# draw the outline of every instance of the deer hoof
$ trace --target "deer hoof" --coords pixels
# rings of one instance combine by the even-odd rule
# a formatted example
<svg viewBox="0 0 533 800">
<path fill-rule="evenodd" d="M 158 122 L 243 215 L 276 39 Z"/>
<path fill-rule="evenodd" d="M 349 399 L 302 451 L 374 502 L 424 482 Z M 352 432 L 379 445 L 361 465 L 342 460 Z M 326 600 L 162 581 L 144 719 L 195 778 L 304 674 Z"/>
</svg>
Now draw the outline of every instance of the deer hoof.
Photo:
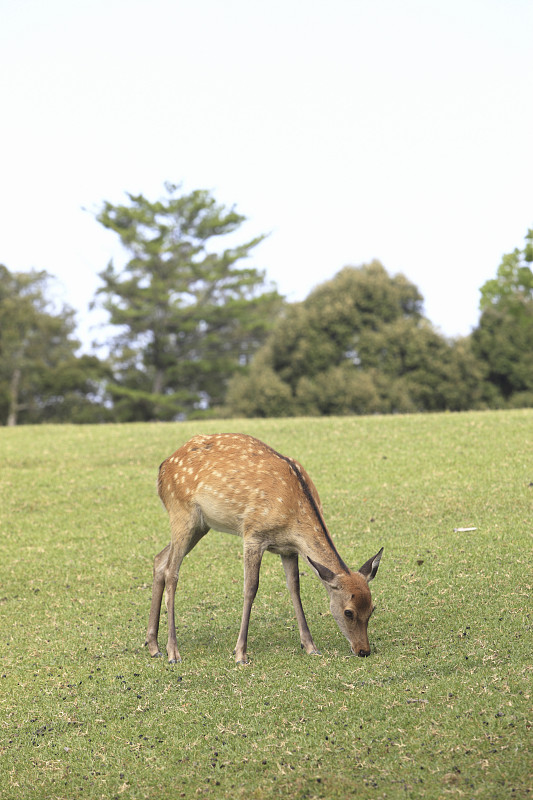
<svg viewBox="0 0 533 800">
<path fill-rule="evenodd" d="M 308 650 L 307 650 L 305 645 L 302 642 L 301 647 L 302 649 L 306 649 L 306 653 L 309 655 L 322 655 L 321 651 L 319 651 L 313 644 L 312 649 Z"/>
<path fill-rule="evenodd" d="M 172 665 L 176 664 L 179 662 L 181 662 L 181 658 L 176 659 L 172 658 L 174 659 L 169 659 L 168 663 Z"/>
<path fill-rule="evenodd" d="M 151 657 L 154 658 L 158 658 L 163 656 L 161 655 L 163 655 L 161 651 L 158 650 L 154 653 L 150 653 Z M 144 647 L 148 647 L 148 643 L 145 643 Z"/>
</svg>

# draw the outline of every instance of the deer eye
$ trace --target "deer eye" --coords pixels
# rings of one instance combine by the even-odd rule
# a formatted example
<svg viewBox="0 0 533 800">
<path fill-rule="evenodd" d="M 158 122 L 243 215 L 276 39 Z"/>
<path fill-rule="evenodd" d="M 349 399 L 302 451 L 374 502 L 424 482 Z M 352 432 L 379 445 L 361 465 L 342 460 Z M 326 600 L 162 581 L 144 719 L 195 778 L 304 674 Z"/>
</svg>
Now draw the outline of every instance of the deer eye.
<svg viewBox="0 0 533 800">
<path fill-rule="evenodd" d="M 353 611 L 349 609 L 346 609 L 344 612 L 345 617 L 346 617 L 349 619 L 353 619 L 354 617 Z"/>
</svg>

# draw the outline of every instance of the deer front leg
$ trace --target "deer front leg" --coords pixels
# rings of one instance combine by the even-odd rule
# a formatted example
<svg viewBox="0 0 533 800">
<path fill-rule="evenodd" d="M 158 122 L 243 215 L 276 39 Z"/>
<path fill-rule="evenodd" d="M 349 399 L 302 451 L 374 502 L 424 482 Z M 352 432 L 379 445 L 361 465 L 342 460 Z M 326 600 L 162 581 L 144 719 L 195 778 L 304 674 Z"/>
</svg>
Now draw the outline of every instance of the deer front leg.
<svg viewBox="0 0 533 800">
<path fill-rule="evenodd" d="M 290 555 L 281 555 L 281 558 L 285 573 L 287 586 L 292 600 L 299 629 L 301 644 L 308 654 L 320 654 L 312 638 L 306 619 L 301 601 L 298 562 L 298 554 L 292 554 Z"/>
<path fill-rule="evenodd" d="M 235 660 L 237 664 L 244 664 L 248 663 L 247 652 L 247 639 L 249 623 L 252 605 L 256 595 L 259 583 L 259 573 L 263 552 L 263 548 L 253 543 L 244 542 L 244 595 L 243 610 L 240 630 L 235 649 Z"/>
<path fill-rule="evenodd" d="M 145 644 L 148 648 L 149 652 L 152 657 L 160 657 L 162 654 L 159 648 L 157 638 L 160 620 L 160 613 L 162 597 L 165 586 L 165 574 L 170 546 L 168 545 L 154 558 L 152 597 L 148 624 Z"/>
</svg>

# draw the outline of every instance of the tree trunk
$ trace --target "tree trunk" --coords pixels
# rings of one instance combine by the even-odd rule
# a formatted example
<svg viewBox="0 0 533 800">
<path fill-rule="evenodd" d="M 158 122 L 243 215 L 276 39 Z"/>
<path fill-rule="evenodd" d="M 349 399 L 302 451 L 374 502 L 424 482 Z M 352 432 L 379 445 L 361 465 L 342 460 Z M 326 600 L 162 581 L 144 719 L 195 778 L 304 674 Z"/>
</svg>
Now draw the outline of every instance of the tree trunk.
<svg viewBox="0 0 533 800">
<path fill-rule="evenodd" d="M 161 394 L 163 390 L 164 382 L 165 375 L 164 370 L 158 368 L 156 371 L 152 387 L 152 394 Z"/>
<path fill-rule="evenodd" d="M 17 416 L 19 408 L 18 399 L 21 376 L 21 372 L 20 368 L 15 368 L 11 379 L 9 393 L 10 402 L 9 403 L 9 410 L 7 420 L 7 426 L 15 426 L 17 423 Z"/>
</svg>

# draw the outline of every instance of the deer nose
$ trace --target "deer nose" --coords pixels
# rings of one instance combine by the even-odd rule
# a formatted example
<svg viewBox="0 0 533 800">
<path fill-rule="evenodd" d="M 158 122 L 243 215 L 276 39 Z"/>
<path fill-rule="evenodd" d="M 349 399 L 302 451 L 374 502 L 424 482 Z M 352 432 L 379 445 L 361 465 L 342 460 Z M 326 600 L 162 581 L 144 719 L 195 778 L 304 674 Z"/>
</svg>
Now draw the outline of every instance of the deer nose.
<svg viewBox="0 0 533 800">
<path fill-rule="evenodd" d="M 366 657 L 370 656 L 371 653 L 370 650 L 368 650 L 360 649 L 358 655 L 360 657 Z"/>
</svg>

